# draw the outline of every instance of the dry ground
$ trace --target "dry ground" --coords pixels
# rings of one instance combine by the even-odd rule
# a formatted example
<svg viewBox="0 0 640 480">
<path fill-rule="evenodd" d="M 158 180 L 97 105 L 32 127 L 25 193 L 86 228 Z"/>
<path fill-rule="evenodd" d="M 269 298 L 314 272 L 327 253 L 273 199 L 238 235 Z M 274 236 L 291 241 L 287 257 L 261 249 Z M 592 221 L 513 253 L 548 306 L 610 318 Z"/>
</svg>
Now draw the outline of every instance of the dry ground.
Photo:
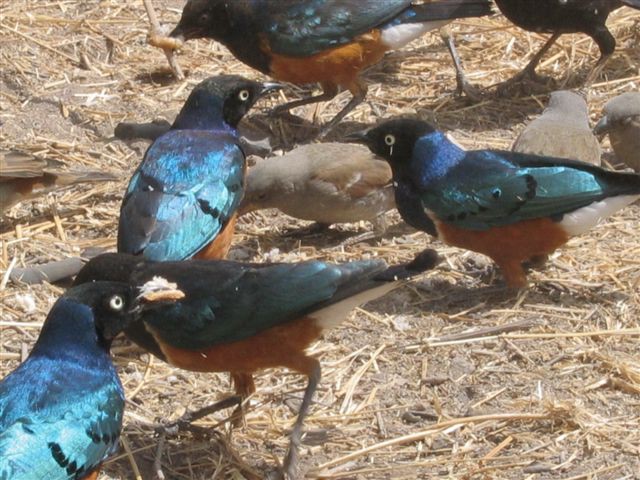
<svg viewBox="0 0 640 480">
<path fill-rule="evenodd" d="M 446 259 L 435 271 L 379 301 L 365 306 L 311 350 L 322 360 L 323 377 L 307 427 L 302 459 L 309 478 L 590 479 L 640 479 L 640 275 L 639 206 L 634 206 L 557 252 L 545 270 L 530 274 L 534 286 L 516 296 L 502 290 L 500 277 L 483 257 L 433 243 Z M 234 60 L 221 46 L 205 40 L 188 44 L 178 59 L 188 74 L 186 82 L 173 82 L 161 52 L 146 45 L 147 21 L 141 1 L 13 1 L 0 4 L 0 145 L 46 154 L 73 164 L 104 168 L 121 173 L 121 182 L 69 190 L 14 207 L 1 223 L 2 270 L 76 255 L 89 246 L 114 247 L 118 208 L 125 184 L 146 146 L 142 141 L 126 144 L 111 138 L 115 123 L 162 117 L 171 120 L 194 84 L 209 75 L 228 71 L 255 77 L 256 73 Z M 437 35 L 428 35 L 404 50 L 393 53 L 366 75 L 371 85 L 368 101 L 345 121 L 345 129 L 403 113 L 432 119 L 468 147 L 489 146 L 507 148 L 527 120 L 545 104 L 547 95 L 499 98 L 492 94 L 476 105 L 454 96 L 454 71 Z M 208 439 L 186 434 L 167 440 L 161 462 L 167 479 L 263 478 L 282 458 L 304 381 L 298 376 L 278 369 L 261 374 L 245 425 L 234 430 L 225 422 Z M 129 398 L 121 454 L 105 465 L 102 479 L 150 478 L 157 445 L 151 423 L 178 417 L 185 409 L 208 404 L 230 392 L 226 374 L 195 374 L 168 367 L 121 340 L 113 350 Z M 407 260 L 431 241 L 425 235 L 397 225 L 382 241 L 343 246 L 339 243 L 366 225 L 342 225 L 327 236 L 281 237 L 282 233 L 303 225 L 273 211 L 246 216 L 238 228 L 234 258 L 293 261 L 314 258 L 343 261 L 374 255 L 392 261 Z M 516 73 L 543 38 L 516 29 L 497 17 L 458 23 L 455 28 L 463 61 L 475 83 L 488 87 Z M 30 349 L 49 308 L 63 289 L 50 285 L 28 287 L 5 282 L 0 283 L 1 324 L 0 376 L 8 373 Z M 596 120 L 606 99 L 640 86 L 640 14 L 623 8 L 609 19 L 619 45 L 601 81 L 588 91 L 592 118 Z M 585 36 L 566 36 L 545 60 L 543 71 L 568 86 L 577 85 L 597 55 L 597 47 Z M 301 130 L 281 120 L 266 122 L 264 102 L 254 112 L 286 149 L 294 145 Z M 330 117 L 349 97 L 342 94 L 336 101 L 300 112 L 308 119 Z M 163 24 L 174 24 L 183 2 L 173 0 L 155 4 Z M 201 425 L 213 425 L 225 418 L 223 413 Z M 301 92 L 289 88 L 282 95 L 295 96 Z"/>
</svg>

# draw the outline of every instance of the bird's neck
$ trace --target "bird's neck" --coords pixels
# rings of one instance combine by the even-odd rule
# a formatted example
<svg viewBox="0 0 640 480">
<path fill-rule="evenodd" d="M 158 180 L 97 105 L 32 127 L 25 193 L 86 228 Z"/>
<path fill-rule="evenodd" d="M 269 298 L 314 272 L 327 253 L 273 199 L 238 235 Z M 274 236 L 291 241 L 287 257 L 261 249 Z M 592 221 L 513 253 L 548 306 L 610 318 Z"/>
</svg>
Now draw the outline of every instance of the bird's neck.
<svg viewBox="0 0 640 480">
<path fill-rule="evenodd" d="M 414 182 L 420 187 L 425 187 L 445 176 L 449 170 L 458 164 L 465 156 L 466 152 L 448 139 L 444 133 L 436 131 L 423 136 L 416 143 L 414 147 L 410 169 L 410 175 Z"/>
<path fill-rule="evenodd" d="M 49 314 L 38 339 L 29 357 L 45 357 L 57 359 L 64 359 L 76 362 L 80 362 L 88 367 L 95 366 L 110 366 L 109 345 L 99 338 L 94 323 L 92 310 L 88 306 L 67 300 L 61 299 L 54 305 Z"/>
<path fill-rule="evenodd" d="M 403 220 L 416 229 L 424 231 L 435 237 L 439 236 L 438 235 L 435 225 L 424 209 L 417 189 L 405 180 L 396 182 L 395 193 L 395 198 L 398 209 L 402 216 Z"/>
<path fill-rule="evenodd" d="M 187 101 L 173 123 L 171 129 L 174 130 L 221 130 L 235 133 L 235 129 L 224 120 L 223 102 L 219 99 L 196 94 L 191 96 Z"/>
</svg>

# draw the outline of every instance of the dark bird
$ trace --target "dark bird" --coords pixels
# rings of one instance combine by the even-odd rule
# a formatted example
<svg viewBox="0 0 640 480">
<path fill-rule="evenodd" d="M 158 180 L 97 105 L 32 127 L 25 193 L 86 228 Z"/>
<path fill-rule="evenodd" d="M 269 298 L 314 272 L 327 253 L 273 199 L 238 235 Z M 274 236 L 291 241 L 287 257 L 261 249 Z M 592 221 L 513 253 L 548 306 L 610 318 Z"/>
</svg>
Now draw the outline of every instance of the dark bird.
<svg viewBox="0 0 640 480">
<path fill-rule="evenodd" d="M 131 179 L 121 207 L 118 235 L 118 251 L 143 256 L 147 259 L 159 261 L 180 260 L 197 255 L 202 258 L 224 258 L 230 246 L 238 208 L 243 195 L 246 164 L 236 128 L 238 123 L 255 102 L 265 94 L 279 88 L 278 84 L 249 81 L 234 74 L 208 78 L 195 87 L 168 132 L 156 139 L 146 152 L 142 162 Z"/>
<path fill-rule="evenodd" d="M 16 151 L 0 151 L 0 214 L 18 202 L 58 189 L 79 183 L 90 182 L 113 181 L 118 179 L 115 175 L 100 171 L 81 169 L 66 169 L 63 163 L 55 160 L 42 158 Z"/>
<path fill-rule="evenodd" d="M 536 78 L 535 69 L 541 59 L 562 34 L 577 33 L 583 33 L 591 37 L 599 47 L 600 53 L 600 58 L 591 70 L 585 82 L 588 86 L 595 80 L 606 62 L 615 50 L 616 41 L 606 26 L 606 20 L 611 12 L 625 5 L 633 8 L 640 9 L 640 0 L 495 0 L 496 5 L 505 16 L 518 27 L 528 31 L 540 33 L 548 33 L 552 35 L 541 49 L 537 52 L 521 73 L 515 79 Z"/>
<path fill-rule="evenodd" d="M 383 260 L 366 260 L 341 264 L 312 261 L 290 264 L 245 264 L 227 261 L 194 260 L 179 262 L 148 262 L 138 257 L 120 254 L 105 254 L 94 258 L 82 269 L 75 280 L 76 284 L 98 280 L 115 280 L 140 285 L 158 275 L 175 284 L 185 295 L 183 300 L 171 306 L 154 308 L 142 313 L 142 324 L 125 331 L 133 341 L 170 364 L 187 370 L 206 372 L 231 372 L 236 392 L 245 398 L 255 391 L 253 373 L 264 368 L 285 367 L 307 376 L 309 380 L 291 436 L 290 448 L 284 463 L 285 471 L 295 479 L 296 458 L 303 422 L 320 379 L 321 371 L 319 361 L 305 353 L 306 348 L 327 330 L 340 324 L 353 308 L 385 294 L 399 285 L 403 280 L 433 267 L 436 262 L 435 252 L 427 250 L 409 264 L 388 267 Z"/>
<path fill-rule="evenodd" d="M 48 315 L 40 334 L 27 360 L 0 382 L 0 479 L 31 480 L 40 479 L 59 480 L 95 479 L 103 461 L 117 450 L 124 409 L 124 392 L 109 355 L 111 340 L 134 320 L 140 301 L 135 290 L 123 283 L 95 282 L 69 289 L 54 305 Z M 177 292 L 162 288 L 155 292 L 155 302 L 164 295 Z M 146 300 L 150 292 L 142 292 Z"/>
<path fill-rule="evenodd" d="M 367 87 L 359 77 L 362 70 L 380 61 L 387 51 L 400 48 L 430 30 L 440 27 L 457 18 L 483 16 L 491 13 L 491 3 L 487 0 L 430 0 L 421 3 L 411 0 L 254 0 L 232 2 L 225 0 L 189 0 L 184 8 L 180 22 L 170 35 L 179 39 L 211 38 L 224 44 L 240 61 L 276 79 L 297 84 L 320 83 L 323 94 L 291 102 L 277 109 L 283 110 L 332 99 L 342 88 L 350 91 L 353 99 L 322 129 L 326 133 L 365 99 Z"/>
<path fill-rule="evenodd" d="M 627 92 L 607 102 L 603 110 L 604 115 L 595 127 L 595 133 L 599 135 L 608 133 L 610 142 L 617 157 L 629 167 L 640 173 L 640 92 Z"/>
<path fill-rule="evenodd" d="M 568 241 L 570 237 L 585 232 L 604 218 L 640 198 L 640 175 L 609 171 L 587 163 L 565 159 L 493 150 L 464 151 L 427 123 L 415 120 L 390 120 L 366 132 L 352 136 L 352 140 L 366 143 L 373 152 L 387 159 L 392 167 L 398 211 L 407 223 L 438 238 L 447 244 L 482 253 L 492 258 L 500 267 L 510 288 L 526 286 L 526 276 L 521 263 L 530 260 L 537 262 Z"/>
<path fill-rule="evenodd" d="M 529 123 L 514 142 L 512 149 L 516 152 L 547 156 L 559 158 L 572 158 L 596 165 L 601 165 L 601 151 L 599 142 L 593 133 L 589 124 L 589 114 L 587 104 L 582 96 L 572 91 L 563 90 L 551 93 L 548 105 L 541 116 Z"/>
<path fill-rule="evenodd" d="M 318 143 L 302 146 L 281 156 L 261 161 L 247 171 L 245 196 L 240 206 L 240 214 L 268 208 L 276 208 L 293 217 L 316 222 L 328 226 L 335 223 L 347 223 L 365 220 L 373 222 L 375 230 L 380 233 L 386 229 L 384 213 L 395 207 L 393 189 L 391 182 L 391 170 L 387 162 L 375 156 L 367 149 L 361 146 L 336 143 Z"/>
</svg>

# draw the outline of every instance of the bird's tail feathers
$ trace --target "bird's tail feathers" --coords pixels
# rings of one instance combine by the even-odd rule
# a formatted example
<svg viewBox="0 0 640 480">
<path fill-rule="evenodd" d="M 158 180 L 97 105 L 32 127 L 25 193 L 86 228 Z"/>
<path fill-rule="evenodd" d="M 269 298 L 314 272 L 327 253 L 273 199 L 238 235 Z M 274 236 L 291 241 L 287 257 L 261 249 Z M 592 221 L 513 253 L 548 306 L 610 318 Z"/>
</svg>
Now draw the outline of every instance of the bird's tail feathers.
<svg viewBox="0 0 640 480">
<path fill-rule="evenodd" d="M 313 312 L 312 316 L 322 330 L 334 328 L 344 321 L 352 310 L 356 307 L 378 298 L 397 288 L 409 279 L 435 267 L 439 261 L 439 255 L 433 250 L 427 249 L 416 256 L 411 262 L 391 266 L 381 271 L 365 273 L 365 276 L 369 276 L 369 280 L 352 281 L 346 282 L 343 288 L 334 295 L 327 306 Z"/>
</svg>

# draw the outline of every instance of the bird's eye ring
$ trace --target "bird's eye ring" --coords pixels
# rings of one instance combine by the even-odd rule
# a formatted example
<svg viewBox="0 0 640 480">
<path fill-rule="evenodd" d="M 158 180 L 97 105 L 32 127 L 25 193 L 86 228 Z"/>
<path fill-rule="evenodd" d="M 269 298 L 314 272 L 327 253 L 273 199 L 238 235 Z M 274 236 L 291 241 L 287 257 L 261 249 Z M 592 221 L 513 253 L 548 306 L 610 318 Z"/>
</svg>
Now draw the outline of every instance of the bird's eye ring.
<svg viewBox="0 0 640 480">
<path fill-rule="evenodd" d="M 395 136 L 391 134 L 387 134 L 384 138 L 384 141 L 387 146 L 393 146 L 396 142 L 396 140 Z"/>
<path fill-rule="evenodd" d="M 238 94 L 238 98 L 243 102 L 247 101 L 250 97 L 250 92 L 246 89 L 242 89 Z"/>
<path fill-rule="evenodd" d="M 204 13 L 202 14 L 201 14 L 198 20 L 198 22 L 202 25 L 208 25 L 210 19 L 210 15 L 208 13 Z"/>
<path fill-rule="evenodd" d="M 120 295 L 114 295 L 110 298 L 109 302 L 109 306 L 112 310 L 116 311 L 120 311 L 123 309 L 124 305 L 124 298 Z"/>
</svg>

